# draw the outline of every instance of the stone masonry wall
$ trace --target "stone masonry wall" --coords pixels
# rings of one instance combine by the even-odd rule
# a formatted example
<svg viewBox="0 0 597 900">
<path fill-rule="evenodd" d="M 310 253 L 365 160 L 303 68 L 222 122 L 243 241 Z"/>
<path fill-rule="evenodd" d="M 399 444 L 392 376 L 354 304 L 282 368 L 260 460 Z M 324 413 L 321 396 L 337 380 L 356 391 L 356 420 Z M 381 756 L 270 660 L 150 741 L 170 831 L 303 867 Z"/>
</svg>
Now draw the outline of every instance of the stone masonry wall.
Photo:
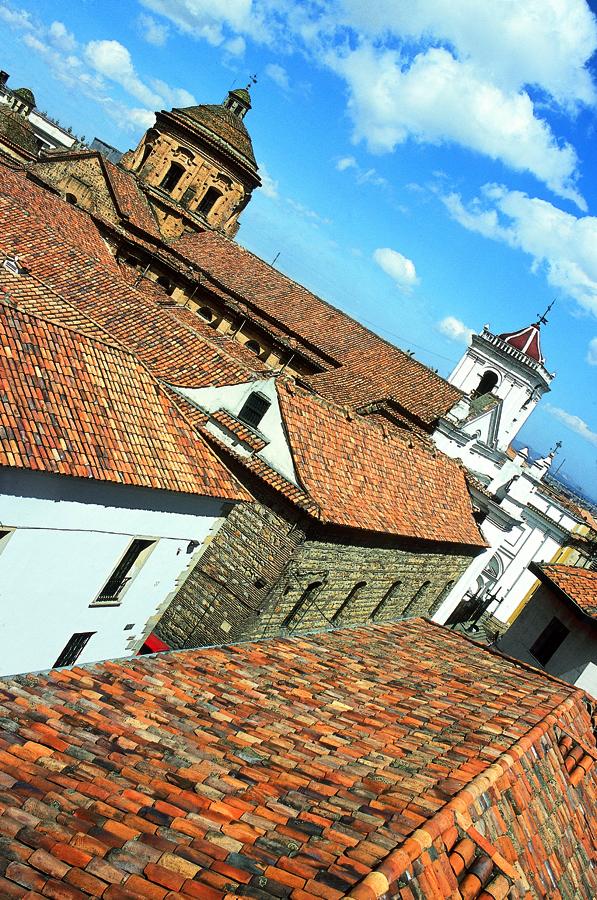
<svg viewBox="0 0 597 900">
<path fill-rule="evenodd" d="M 267 507 L 257 503 L 242 503 L 234 507 L 156 627 L 156 634 L 170 646 L 177 648 L 213 645 L 240 639 L 245 635 L 247 628 L 258 616 L 266 596 L 278 582 L 283 570 L 304 538 L 304 531 L 286 510 Z"/>
<path fill-rule="evenodd" d="M 449 549 L 420 546 L 409 549 L 395 545 L 377 546 L 365 537 L 352 543 L 342 540 L 308 539 L 299 549 L 280 582 L 271 593 L 263 613 L 247 632 L 250 637 L 271 636 L 283 632 L 308 631 L 331 626 L 337 627 L 368 621 L 389 621 L 405 616 L 429 615 L 441 595 L 447 593 L 447 585 L 458 579 L 470 563 L 472 556 Z"/>
<path fill-rule="evenodd" d="M 394 542 L 354 534 L 349 541 L 344 533 L 327 530 L 306 537 L 306 526 L 289 509 L 255 504 L 237 504 L 157 625 L 156 634 L 173 648 L 203 646 L 292 632 L 351 624 L 368 620 L 385 621 L 404 616 L 429 615 L 449 583 L 458 579 L 470 562 L 471 556 L 451 548 L 420 545 L 406 548 Z"/>
</svg>

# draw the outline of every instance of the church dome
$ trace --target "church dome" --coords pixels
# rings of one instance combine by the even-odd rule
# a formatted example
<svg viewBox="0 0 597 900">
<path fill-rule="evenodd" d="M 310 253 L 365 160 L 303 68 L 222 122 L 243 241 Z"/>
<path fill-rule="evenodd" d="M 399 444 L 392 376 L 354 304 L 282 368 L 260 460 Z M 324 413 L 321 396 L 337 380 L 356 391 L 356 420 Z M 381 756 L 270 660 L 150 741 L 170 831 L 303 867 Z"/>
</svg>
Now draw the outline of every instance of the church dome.
<svg viewBox="0 0 597 900">
<path fill-rule="evenodd" d="M 531 359 L 543 365 L 545 361 L 541 351 L 540 340 L 540 323 L 537 322 L 517 331 L 498 335 L 501 340 L 523 353 Z"/>
<path fill-rule="evenodd" d="M 218 104 L 203 104 L 199 106 L 188 106 L 181 109 L 172 109 L 172 115 L 182 118 L 203 136 L 219 145 L 222 150 L 232 150 L 234 154 L 240 154 L 245 162 L 256 172 L 257 164 L 253 150 L 253 145 L 245 124 L 240 116 L 219 102 Z M 246 94 L 248 99 L 248 91 L 241 91 Z M 230 93 L 240 93 L 239 91 Z"/>
<path fill-rule="evenodd" d="M 12 93 L 20 98 L 28 105 L 33 109 L 36 105 L 35 97 L 33 93 L 30 89 L 26 87 L 15 89 Z"/>
<path fill-rule="evenodd" d="M 22 149 L 25 153 L 37 157 L 38 151 L 38 143 L 32 128 L 28 120 L 5 104 L 0 104 L 0 145 L 3 137 L 12 145 Z"/>
</svg>

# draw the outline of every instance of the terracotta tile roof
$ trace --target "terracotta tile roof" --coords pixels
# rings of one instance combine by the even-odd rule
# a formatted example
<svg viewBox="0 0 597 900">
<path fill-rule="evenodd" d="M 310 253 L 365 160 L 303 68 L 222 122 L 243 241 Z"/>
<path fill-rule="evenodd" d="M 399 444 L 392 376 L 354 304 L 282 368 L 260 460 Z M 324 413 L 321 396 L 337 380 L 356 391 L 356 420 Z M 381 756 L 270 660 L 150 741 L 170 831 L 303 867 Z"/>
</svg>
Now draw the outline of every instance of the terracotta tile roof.
<svg viewBox="0 0 597 900">
<path fill-rule="evenodd" d="M 485 546 L 472 515 L 472 508 L 463 471 L 458 464 L 411 435 L 402 436 L 394 429 L 386 429 L 343 408 L 301 390 L 288 379 L 277 379 L 279 401 L 298 476 L 308 493 L 320 508 L 323 521 L 351 527 L 427 540 Z"/>
<path fill-rule="evenodd" d="M 595 743 L 582 692 L 419 619 L 400 623 L 109 662 L 0 681 L 0 892 L 5 896 L 79 897 L 231 900 L 242 896 L 337 900 L 347 894 L 365 900 L 381 897 L 421 898 L 474 897 L 475 877 L 492 887 L 486 897 L 560 896 L 542 886 L 550 868 L 564 897 L 596 896 L 597 882 L 589 845 L 596 798 Z"/>
<path fill-rule="evenodd" d="M 48 180 L 47 170 L 48 163 L 55 161 L 62 164 L 69 161 L 94 160 L 104 174 L 115 208 L 111 213 L 103 204 L 95 204 L 91 211 L 93 215 L 120 229 L 126 230 L 131 226 L 143 232 L 151 238 L 161 242 L 161 234 L 150 204 L 139 182 L 133 174 L 113 164 L 98 151 L 93 150 L 46 151 L 41 158 L 28 167 L 34 178 L 53 186 L 53 179 Z"/>
<path fill-rule="evenodd" d="M 400 404 L 413 415 L 428 424 L 447 412 L 461 396 L 461 392 L 426 367 L 282 274 L 236 243 L 214 232 L 184 235 L 172 244 L 172 248 L 185 256 L 225 287 L 244 298 L 248 303 L 341 364 L 341 368 L 312 377 L 312 384 L 325 396 L 337 401 L 360 405 L 370 401 L 391 398 Z"/>
<path fill-rule="evenodd" d="M 537 567 L 543 577 L 542 579 L 555 585 L 571 600 L 590 616 L 597 618 L 597 571 L 572 566 L 557 564 L 545 564 Z"/>
<path fill-rule="evenodd" d="M 82 314 L 89 317 L 115 341 L 132 351 L 151 369 L 153 374 L 175 384 L 199 386 L 226 384 L 248 380 L 253 376 L 255 359 L 251 353 L 253 365 L 249 370 L 239 362 L 235 347 L 223 351 L 213 330 L 209 329 L 209 339 L 201 334 L 202 324 L 198 319 L 191 328 L 178 314 L 163 308 L 124 281 L 119 268 L 89 216 L 22 177 L 20 173 L 6 171 L 0 183 L 0 248 L 7 254 L 19 253 L 32 278 L 40 282 Z M 35 294 L 31 292 L 28 307 L 35 312 Z M 60 316 L 60 304 L 56 303 L 52 316 Z M 72 314 L 70 309 L 66 315 L 70 323 Z"/>
<path fill-rule="evenodd" d="M 106 173 L 115 196 L 120 212 L 128 219 L 128 223 L 158 239 L 161 240 L 161 234 L 150 204 L 146 196 L 141 189 L 138 180 L 132 173 L 112 163 L 104 157 L 98 154 L 102 165 Z"/>
<path fill-rule="evenodd" d="M 0 465 L 229 499 L 251 499 L 195 433 L 157 383 L 131 354 L 6 305 L 0 305 Z"/>
<path fill-rule="evenodd" d="M 252 429 L 223 409 L 220 409 L 210 414 L 210 419 L 217 422 L 234 435 L 253 450 L 257 452 L 261 450 L 266 446 L 267 442 L 254 433 Z"/>
</svg>

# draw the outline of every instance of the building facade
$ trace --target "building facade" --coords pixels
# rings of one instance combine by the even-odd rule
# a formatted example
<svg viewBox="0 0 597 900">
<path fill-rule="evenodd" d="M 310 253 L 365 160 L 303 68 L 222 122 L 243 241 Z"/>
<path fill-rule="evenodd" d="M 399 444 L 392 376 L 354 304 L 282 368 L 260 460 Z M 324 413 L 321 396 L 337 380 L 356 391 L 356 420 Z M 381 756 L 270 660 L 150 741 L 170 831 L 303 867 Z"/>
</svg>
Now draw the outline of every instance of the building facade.
<svg viewBox="0 0 597 900">
<path fill-rule="evenodd" d="M 450 412 L 441 419 L 434 434 L 435 444 L 446 454 L 461 461 L 473 478 L 472 490 L 481 523 L 481 531 L 489 546 L 454 586 L 435 616 L 436 621 L 449 624 L 486 622 L 491 637 L 503 632 L 537 583 L 528 565 L 573 557 L 581 564 L 588 564 L 592 554 L 592 529 L 581 509 L 545 479 L 555 458 L 557 447 L 544 459 L 530 460 L 528 449 L 512 450 L 511 442 L 549 387 L 554 376 L 547 370 L 541 348 L 540 328 L 547 321 L 544 315 L 538 322 L 514 332 L 493 334 L 486 325 L 481 334 L 473 335 L 471 344 L 448 379 L 464 393 Z"/>
<path fill-rule="evenodd" d="M 0 421 L 0 676 L 106 658 L 134 655 L 204 549 L 207 539 L 217 531 L 234 502 L 251 498 L 211 453 L 141 365 L 130 355 L 105 340 L 105 334 L 89 333 L 19 309 L 17 281 L 28 279 L 0 267 L 0 379 L 2 394 Z M 29 296 L 37 287 L 29 282 L 22 288 Z"/>
<path fill-rule="evenodd" d="M 531 564 L 532 573 L 538 578 L 537 586 L 524 607 L 498 643 L 498 649 L 507 655 L 542 668 L 550 674 L 576 685 L 597 698 L 597 571 L 563 564 L 537 566 Z"/>
<path fill-rule="evenodd" d="M 28 161 L 36 158 L 42 150 L 71 149 L 77 142 L 76 137 L 37 109 L 33 92 L 27 88 L 11 88 L 7 85 L 9 74 L 0 70 L 0 148 L 8 155 L 18 159 Z"/>
</svg>

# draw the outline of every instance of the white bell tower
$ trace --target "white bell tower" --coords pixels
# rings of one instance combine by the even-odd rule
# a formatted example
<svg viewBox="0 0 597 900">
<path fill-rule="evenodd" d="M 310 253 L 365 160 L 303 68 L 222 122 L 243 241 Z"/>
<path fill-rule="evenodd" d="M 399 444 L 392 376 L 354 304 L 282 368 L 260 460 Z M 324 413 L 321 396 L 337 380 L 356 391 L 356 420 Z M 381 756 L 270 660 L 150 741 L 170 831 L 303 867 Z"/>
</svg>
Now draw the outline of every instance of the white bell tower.
<svg viewBox="0 0 597 900">
<path fill-rule="evenodd" d="M 546 315 L 551 306 L 535 323 L 516 331 L 495 335 L 486 324 L 481 334 L 473 334 L 470 346 L 448 379 L 450 383 L 464 392 L 469 397 L 469 409 L 464 421 L 470 422 L 478 411 L 478 418 L 486 418 L 491 410 L 493 419 L 491 443 L 498 450 L 505 451 L 541 398 L 549 389 L 555 373 L 550 373 L 546 368 L 540 345 L 540 327 L 547 322 Z"/>
</svg>

